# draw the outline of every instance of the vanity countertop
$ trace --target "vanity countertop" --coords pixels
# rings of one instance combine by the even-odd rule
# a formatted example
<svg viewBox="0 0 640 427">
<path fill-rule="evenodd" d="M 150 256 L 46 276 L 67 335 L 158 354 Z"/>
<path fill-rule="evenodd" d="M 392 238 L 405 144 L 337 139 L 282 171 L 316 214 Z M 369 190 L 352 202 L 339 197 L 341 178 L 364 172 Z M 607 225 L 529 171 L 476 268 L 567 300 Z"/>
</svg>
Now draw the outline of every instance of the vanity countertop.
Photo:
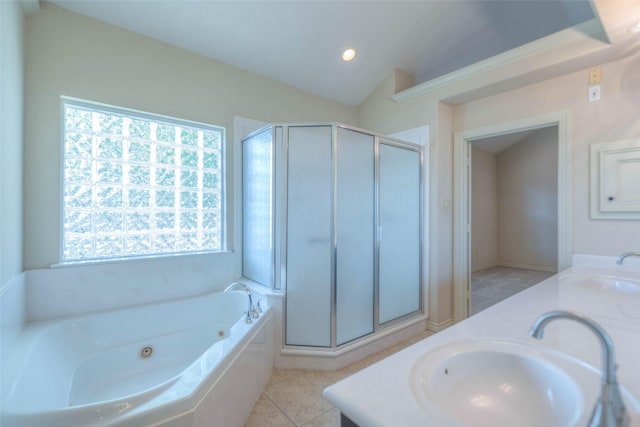
<svg viewBox="0 0 640 427">
<path fill-rule="evenodd" d="M 541 341 L 528 336 L 529 328 L 540 315 L 555 310 L 571 311 L 585 316 L 599 323 L 610 335 L 614 343 L 618 370 L 618 382 L 636 401 L 624 400 L 631 415 L 631 426 L 640 426 L 640 368 L 640 292 L 632 289 L 607 290 L 586 286 L 581 280 L 588 277 L 611 277 L 626 278 L 635 283 L 640 283 L 640 265 L 636 262 L 621 267 L 609 262 L 591 262 L 588 257 L 580 261 L 590 267 L 578 266 L 574 256 L 574 266 L 526 290 L 421 341 L 325 389 L 323 396 L 360 427 L 379 426 L 443 426 L 443 420 L 422 408 L 413 395 L 410 379 L 412 368 L 421 357 L 433 350 L 445 345 L 468 340 L 507 341 L 533 346 L 540 346 L 563 353 L 600 371 L 602 364 L 602 352 L 600 343 L 592 332 L 577 322 L 561 319 L 548 327 Z M 585 418 L 588 419 L 593 403 L 587 402 Z"/>
</svg>

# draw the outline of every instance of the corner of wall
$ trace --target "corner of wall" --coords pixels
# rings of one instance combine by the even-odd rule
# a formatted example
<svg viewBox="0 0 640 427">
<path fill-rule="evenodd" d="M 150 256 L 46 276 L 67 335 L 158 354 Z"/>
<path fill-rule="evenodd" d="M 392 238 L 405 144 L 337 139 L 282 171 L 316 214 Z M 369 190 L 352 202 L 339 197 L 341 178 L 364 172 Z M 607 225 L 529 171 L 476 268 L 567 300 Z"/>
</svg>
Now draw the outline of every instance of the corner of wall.
<svg viewBox="0 0 640 427">
<path fill-rule="evenodd" d="M 399 69 L 395 69 L 393 75 L 395 82 L 395 87 L 394 94 L 410 88 L 414 86 L 415 82 L 414 77 L 410 74 L 403 71 Z"/>
<path fill-rule="evenodd" d="M 23 211 L 22 207 L 23 137 L 23 113 L 24 95 L 23 91 L 24 57 L 24 14 L 20 1 L 2 2 L 0 4 L 0 113 L 0 169 L 0 234 L 2 238 L 0 244 L 0 286 L 5 285 L 22 272 L 23 264 L 22 249 L 23 245 L 22 226 Z"/>
<path fill-rule="evenodd" d="M 22 330 L 26 321 L 26 294 L 25 273 L 21 273 L 0 288 L 0 365 L 6 361 Z"/>
</svg>

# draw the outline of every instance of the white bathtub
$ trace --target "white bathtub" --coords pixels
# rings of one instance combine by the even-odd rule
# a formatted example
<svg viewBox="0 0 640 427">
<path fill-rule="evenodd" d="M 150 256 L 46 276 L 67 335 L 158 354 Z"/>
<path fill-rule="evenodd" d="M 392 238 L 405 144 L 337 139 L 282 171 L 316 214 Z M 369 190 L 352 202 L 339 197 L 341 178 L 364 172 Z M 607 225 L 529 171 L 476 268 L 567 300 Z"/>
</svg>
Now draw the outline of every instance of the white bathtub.
<svg viewBox="0 0 640 427">
<path fill-rule="evenodd" d="M 33 323 L 25 328 L 9 358 L 2 363 L 2 400 L 0 424 L 4 427 L 21 426 L 142 426 L 155 425 L 178 426 L 242 426 L 268 378 L 273 364 L 273 348 L 271 310 L 268 306 L 259 318 L 247 325 L 243 313 L 247 311 L 248 299 L 245 292 L 233 291 L 162 303 L 135 307 L 53 321 Z"/>
</svg>

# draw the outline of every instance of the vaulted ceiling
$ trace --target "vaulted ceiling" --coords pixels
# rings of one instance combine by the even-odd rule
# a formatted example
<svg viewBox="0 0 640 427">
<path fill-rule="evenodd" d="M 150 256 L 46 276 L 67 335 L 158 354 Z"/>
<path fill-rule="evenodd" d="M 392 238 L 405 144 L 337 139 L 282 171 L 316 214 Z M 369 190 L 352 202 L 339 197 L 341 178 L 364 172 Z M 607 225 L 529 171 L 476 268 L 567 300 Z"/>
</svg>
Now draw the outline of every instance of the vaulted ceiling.
<svg viewBox="0 0 640 427">
<path fill-rule="evenodd" d="M 249 1 L 165 0 L 161 1 L 53 0 L 56 5 L 243 69 L 249 70 L 319 95 L 353 105 L 359 105 L 378 84 L 396 68 L 412 75 L 416 84 L 437 80 L 456 71 L 507 53 L 571 29 L 579 31 L 587 25 L 596 23 L 601 44 L 611 44 L 600 24 L 599 10 L 588 0 L 527 0 L 499 1 L 477 0 L 361 1 L 302 0 L 294 1 Z M 341 60 L 341 52 L 348 47 L 357 49 L 356 59 L 348 63 Z M 635 13 L 640 2 L 633 0 L 617 2 Z M 627 20 L 640 20 L 631 13 Z M 618 17 L 614 26 L 624 26 Z M 604 5 L 611 2 L 593 0 Z"/>
</svg>

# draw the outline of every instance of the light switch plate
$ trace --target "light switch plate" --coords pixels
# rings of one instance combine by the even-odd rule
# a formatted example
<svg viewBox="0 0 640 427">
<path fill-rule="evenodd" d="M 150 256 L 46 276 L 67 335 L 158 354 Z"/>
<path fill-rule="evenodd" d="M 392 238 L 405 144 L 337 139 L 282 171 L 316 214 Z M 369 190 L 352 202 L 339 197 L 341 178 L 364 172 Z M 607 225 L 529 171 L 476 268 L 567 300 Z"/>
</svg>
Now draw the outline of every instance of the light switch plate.
<svg viewBox="0 0 640 427">
<path fill-rule="evenodd" d="M 601 82 L 602 78 L 601 68 L 599 67 L 594 67 L 589 70 L 589 85 L 592 85 L 597 84 Z"/>
</svg>

